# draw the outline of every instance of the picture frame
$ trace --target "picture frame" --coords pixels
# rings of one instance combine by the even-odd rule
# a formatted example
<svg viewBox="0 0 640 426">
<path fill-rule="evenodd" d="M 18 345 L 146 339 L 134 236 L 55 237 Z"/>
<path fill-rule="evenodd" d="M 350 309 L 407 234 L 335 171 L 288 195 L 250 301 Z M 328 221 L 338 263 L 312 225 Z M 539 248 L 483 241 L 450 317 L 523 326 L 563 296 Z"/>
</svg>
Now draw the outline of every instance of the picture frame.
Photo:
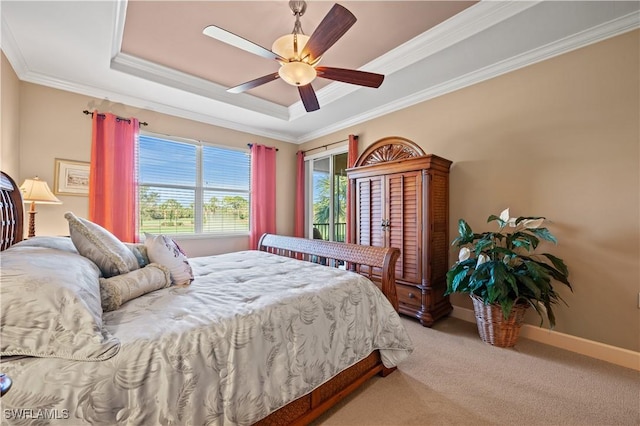
<svg viewBox="0 0 640 426">
<path fill-rule="evenodd" d="M 86 162 L 55 158 L 54 188 L 54 194 L 59 195 L 84 196 L 88 196 L 89 192 L 89 181 L 90 163 Z"/>
</svg>

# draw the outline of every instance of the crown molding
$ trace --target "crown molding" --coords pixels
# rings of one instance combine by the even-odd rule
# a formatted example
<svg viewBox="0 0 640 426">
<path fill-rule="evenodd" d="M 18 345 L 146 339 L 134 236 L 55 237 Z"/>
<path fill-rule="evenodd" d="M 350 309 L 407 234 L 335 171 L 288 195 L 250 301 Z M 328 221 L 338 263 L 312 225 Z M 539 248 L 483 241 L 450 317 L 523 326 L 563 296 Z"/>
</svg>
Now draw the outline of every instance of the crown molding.
<svg viewBox="0 0 640 426">
<path fill-rule="evenodd" d="M 297 139 L 278 132 L 273 132 L 240 124 L 232 121 L 220 119 L 197 111 L 173 106 L 168 104 L 157 102 L 92 85 L 74 83 L 39 73 L 30 71 L 20 76 L 20 80 L 99 99 L 106 99 L 112 102 L 121 103 L 133 107 L 166 114 L 229 129 L 291 143 L 297 143 Z"/>
<path fill-rule="evenodd" d="M 556 41 L 472 72 L 428 88 L 411 95 L 342 121 L 333 124 L 315 132 L 311 132 L 300 137 L 298 143 L 303 143 L 343 129 L 408 107 L 504 74 L 554 57 L 639 28 L 640 24 L 640 12 L 634 12 L 629 14 Z"/>
<path fill-rule="evenodd" d="M 29 69 L 26 61 L 10 29 L 10 28 L 3 15 L 0 14 L 0 47 L 11 64 L 15 72 L 19 77 L 27 73 Z"/>
</svg>

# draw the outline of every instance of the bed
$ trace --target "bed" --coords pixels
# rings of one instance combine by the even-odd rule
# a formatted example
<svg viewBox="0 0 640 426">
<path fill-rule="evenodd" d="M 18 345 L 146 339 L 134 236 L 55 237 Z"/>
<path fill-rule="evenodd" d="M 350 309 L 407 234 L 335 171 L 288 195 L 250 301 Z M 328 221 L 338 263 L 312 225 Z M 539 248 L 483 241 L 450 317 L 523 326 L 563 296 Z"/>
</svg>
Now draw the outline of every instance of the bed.
<svg viewBox="0 0 640 426">
<path fill-rule="evenodd" d="M 99 295 L 103 275 L 95 263 L 80 255 L 69 237 L 37 237 L 21 242 L 23 213 L 21 197 L 13 179 L 1 173 L 2 255 L 2 362 L 0 368 L 13 382 L 11 389 L 2 397 L 3 419 L 10 424 L 307 424 L 376 374 L 386 376 L 411 353 L 412 344 L 398 317 L 393 271 L 399 250 L 264 234 L 257 250 L 189 259 L 196 280 L 189 285 L 174 285 L 144 294 L 109 312 L 103 312 Z M 47 309 L 59 310 L 61 319 L 47 322 Z"/>
</svg>

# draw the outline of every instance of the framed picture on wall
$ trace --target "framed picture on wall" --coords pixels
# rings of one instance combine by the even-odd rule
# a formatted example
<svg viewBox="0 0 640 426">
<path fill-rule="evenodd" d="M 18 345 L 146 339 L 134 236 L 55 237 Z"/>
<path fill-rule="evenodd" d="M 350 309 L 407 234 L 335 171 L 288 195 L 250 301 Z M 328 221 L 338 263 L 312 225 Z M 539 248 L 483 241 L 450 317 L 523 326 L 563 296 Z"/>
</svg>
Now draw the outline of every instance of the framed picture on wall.
<svg viewBox="0 0 640 426">
<path fill-rule="evenodd" d="M 90 163 L 56 158 L 55 161 L 54 188 L 54 194 L 59 195 L 89 196 L 89 179 Z"/>
</svg>

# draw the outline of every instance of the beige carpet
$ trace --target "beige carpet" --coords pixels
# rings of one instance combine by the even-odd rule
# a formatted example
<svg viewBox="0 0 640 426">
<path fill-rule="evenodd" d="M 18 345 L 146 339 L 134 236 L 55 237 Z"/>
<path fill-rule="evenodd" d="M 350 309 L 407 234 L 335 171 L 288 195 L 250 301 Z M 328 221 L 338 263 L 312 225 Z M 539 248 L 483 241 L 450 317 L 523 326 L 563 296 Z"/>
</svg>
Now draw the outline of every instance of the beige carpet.
<svg viewBox="0 0 640 426">
<path fill-rule="evenodd" d="M 375 377 L 353 394 L 315 421 L 313 425 L 471 425 L 494 424 L 535 425 L 640 425 L 640 373 L 635 371 L 522 338 L 513 349 L 496 348 L 480 341 L 475 324 L 452 318 L 440 320 L 432 329 L 422 327 L 416 320 L 402 319 L 415 345 L 414 353 L 399 366 L 398 370 L 385 378 Z"/>
</svg>

